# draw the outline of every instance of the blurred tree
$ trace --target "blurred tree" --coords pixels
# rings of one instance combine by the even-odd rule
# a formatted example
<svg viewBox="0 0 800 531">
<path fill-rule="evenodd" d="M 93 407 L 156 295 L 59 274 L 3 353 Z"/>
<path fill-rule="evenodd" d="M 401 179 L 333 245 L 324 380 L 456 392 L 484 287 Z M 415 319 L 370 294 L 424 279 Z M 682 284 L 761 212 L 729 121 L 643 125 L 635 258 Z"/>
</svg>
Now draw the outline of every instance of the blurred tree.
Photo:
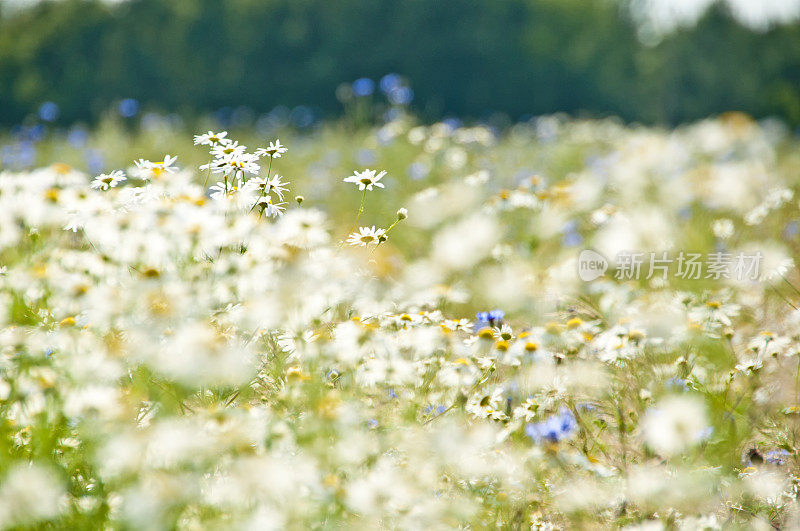
<svg viewBox="0 0 800 531">
<path fill-rule="evenodd" d="M 428 0 L 225 0 L 133 0 L 112 7 L 94 0 L 47 1 L 20 12 L 0 12 L 0 124 L 17 123 L 46 100 L 58 103 L 62 122 L 95 118 L 120 98 L 137 98 L 145 107 L 192 113 L 245 105 L 260 113 L 279 105 L 312 105 L 329 114 L 340 111 L 334 94 L 338 84 L 366 76 L 376 79 L 389 72 L 403 73 L 415 91 L 415 107 L 429 120 L 448 114 L 480 118 L 499 111 L 514 117 L 560 111 L 596 115 L 614 114 L 630 120 L 673 124 L 728 110 L 741 110 L 759 117 L 776 113 L 795 126 L 800 120 L 800 28 L 796 24 L 757 34 L 739 25 L 719 8 L 708 13 L 695 28 L 681 30 L 651 47 L 637 41 L 636 28 L 618 2 L 607 0 L 451 0 L 442 3 Z"/>
</svg>

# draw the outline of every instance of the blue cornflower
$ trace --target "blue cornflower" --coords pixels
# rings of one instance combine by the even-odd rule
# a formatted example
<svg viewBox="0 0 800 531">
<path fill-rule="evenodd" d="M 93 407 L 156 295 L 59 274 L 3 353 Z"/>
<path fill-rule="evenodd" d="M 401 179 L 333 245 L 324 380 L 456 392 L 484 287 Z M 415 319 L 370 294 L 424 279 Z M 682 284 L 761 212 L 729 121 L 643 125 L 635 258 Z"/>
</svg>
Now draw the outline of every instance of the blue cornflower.
<svg viewBox="0 0 800 531">
<path fill-rule="evenodd" d="M 390 93 L 398 88 L 402 87 L 402 80 L 401 76 L 395 73 L 391 73 L 382 77 L 379 84 L 382 92 L 386 94 Z"/>
<path fill-rule="evenodd" d="M 26 139 L 32 142 L 36 142 L 41 141 L 44 137 L 46 133 L 46 127 L 42 124 L 37 124 L 25 130 L 25 135 Z"/>
<path fill-rule="evenodd" d="M 505 315 L 504 311 L 500 310 L 494 310 L 489 312 L 489 319 L 498 323 L 503 321 Z"/>
<path fill-rule="evenodd" d="M 777 465 L 781 465 L 785 464 L 787 458 L 791 455 L 788 451 L 783 449 L 774 450 L 767 452 L 764 456 L 764 460 L 768 463 Z"/>
<path fill-rule="evenodd" d="M 436 406 L 432 405 L 428 405 L 423 411 L 426 415 L 429 414 L 434 413 L 438 416 L 448 410 L 445 406 L 441 405 Z"/>
<path fill-rule="evenodd" d="M 73 127 L 68 134 L 67 140 L 70 145 L 75 148 L 83 148 L 88 140 L 89 136 L 88 132 L 84 129 L 79 127 Z"/>
<path fill-rule="evenodd" d="M 572 436 L 578 427 L 577 422 L 572 412 L 567 407 L 562 407 L 556 415 L 553 415 L 542 421 L 535 423 L 530 423 L 526 425 L 525 432 L 535 443 L 547 442 L 559 442 Z"/>
<path fill-rule="evenodd" d="M 505 314 L 502 310 L 493 310 L 491 311 L 481 311 L 476 314 L 478 329 L 488 327 L 500 326 L 502 324 Z"/>
<path fill-rule="evenodd" d="M 798 235 L 800 231 L 798 227 L 798 221 L 792 221 L 785 226 L 783 233 L 784 237 L 788 239 L 792 238 Z"/>
<path fill-rule="evenodd" d="M 408 87 L 403 86 L 393 89 L 390 93 L 389 91 L 388 97 L 391 103 L 397 105 L 407 105 L 413 100 L 414 96 L 414 92 Z"/>
<path fill-rule="evenodd" d="M 54 102 L 48 101 L 41 105 L 38 111 L 38 115 L 40 119 L 47 122 L 51 122 L 56 120 L 60 114 L 60 110 L 58 105 Z"/>
<path fill-rule="evenodd" d="M 583 237 L 577 232 L 572 231 L 565 234 L 562 239 L 562 245 L 565 247 L 575 247 L 581 245 L 583 242 Z"/>
<path fill-rule="evenodd" d="M 375 88 L 375 84 L 373 80 L 368 78 L 359 78 L 353 82 L 352 87 L 353 94 L 358 97 L 364 97 L 373 94 Z"/>
<path fill-rule="evenodd" d="M 140 106 L 138 100 L 131 98 L 126 98 L 121 101 L 118 106 L 118 111 L 120 115 L 126 118 L 130 118 L 135 116 L 139 111 Z"/>
<path fill-rule="evenodd" d="M 688 389 L 688 384 L 687 380 L 680 378 L 676 377 L 672 377 L 668 379 L 666 384 L 667 388 L 679 390 L 684 390 L 684 391 Z"/>
</svg>

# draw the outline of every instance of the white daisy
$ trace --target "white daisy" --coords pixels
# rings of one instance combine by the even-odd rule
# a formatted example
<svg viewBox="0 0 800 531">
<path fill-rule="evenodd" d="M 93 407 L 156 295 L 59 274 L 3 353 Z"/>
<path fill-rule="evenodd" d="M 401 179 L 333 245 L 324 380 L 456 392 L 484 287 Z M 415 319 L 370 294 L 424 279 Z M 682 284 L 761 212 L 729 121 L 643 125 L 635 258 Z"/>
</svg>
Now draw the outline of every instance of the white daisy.
<svg viewBox="0 0 800 531">
<path fill-rule="evenodd" d="M 257 205 L 261 207 L 265 215 L 272 217 L 278 217 L 282 215 L 285 208 L 285 203 L 273 203 L 271 196 L 264 196 L 258 199 Z"/>
<path fill-rule="evenodd" d="M 531 422 L 536 416 L 539 405 L 533 398 L 528 398 L 527 400 L 513 410 L 513 417 L 524 421 L 525 422 Z"/>
<path fill-rule="evenodd" d="M 177 161 L 177 156 L 173 157 L 166 155 L 163 161 L 155 162 L 143 159 L 139 159 L 135 164 L 137 168 L 146 172 L 149 172 L 152 176 L 159 177 L 165 173 L 174 173 L 178 171 L 178 168 L 172 166 Z"/>
<path fill-rule="evenodd" d="M 256 162 L 258 159 L 257 155 L 246 153 L 237 153 L 228 155 L 222 158 L 224 162 L 219 169 L 224 173 L 229 174 L 237 171 L 254 175 L 257 175 L 260 170 L 260 165 Z"/>
<path fill-rule="evenodd" d="M 346 178 L 342 181 L 357 184 L 360 191 L 366 190 L 371 192 L 374 185 L 380 188 L 384 188 L 384 184 L 377 182 L 386 175 L 386 171 L 382 171 L 376 175 L 376 170 L 367 169 L 362 172 L 354 172 L 354 175 Z"/>
<path fill-rule="evenodd" d="M 280 175 L 276 174 L 270 178 L 266 179 L 259 177 L 254 177 L 247 182 L 246 189 L 249 191 L 253 191 L 260 195 L 267 195 L 274 192 L 281 200 L 285 199 L 283 193 L 289 189 L 284 186 L 290 182 L 283 182 Z"/>
<path fill-rule="evenodd" d="M 493 334 L 495 339 L 499 341 L 512 341 L 515 337 L 512 329 L 509 325 L 504 323 L 501 327 L 496 327 L 492 329 Z"/>
<path fill-rule="evenodd" d="M 485 389 L 473 394 L 469 399 L 465 407 L 466 411 L 476 418 L 488 418 L 494 420 L 503 420 L 508 417 L 505 412 L 505 402 L 502 388 L 496 388 L 492 390 Z"/>
<path fill-rule="evenodd" d="M 239 145 L 238 141 L 228 141 L 226 142 L 221 142 L 213 147 L 210 152 L 216 157 L 220 158 L 231 155 L 235 156 L 244 154 L 247 146 Z"/>
<path fill-rule="evenodd" d="M 199 135 L 194 135 L 194 145 L 208 145 L 212 146 L 221 143 L 226 136 L 227 136 L 227 132 L 224 131 L 219 133 L 215 133 L 209 130 L 207 133 Z"/>
<path fill-rule="evenodd" d="M 217 183 L 209 187 L 209 195 L 211 199 L 218 200 L 224 197 L 228 194 L 228 188 L 224 182 L 218 181 Z"/>
<path fill-rule="evenodd" d="M 472 332 L 473 324 L 467 319 L 463 318 L 456 320 L 444 320 L 440 325 L 447 330 L 456 331 Z"/>
<path fill-rule="evenodd" d="M 371 227 L 360 227 L 359 232 L 355 232 L 350 235 L 346 242 L 352 246 L 363 246 L 365 247 L 370 244 L 378 244 L 385 231 L 384 229 L 377 229 L 373 226 Z"/>
<path fill-rule="evenodd" d="M 123 171 L 117 170 L 107 174 L 102 174 L 96 177 L 92 182 L 90 186 L 95 189 L 107 190 L 116 186 L 127 179 Z"/>
<path fill-rule="evenodd" d="M 278 138 L 274 143 L 270 142 L 267 148 L 261 148 L 256 151 L 256 155 L 261 156 L 265 156 L 275 158 L 280 158 L 282 154 L 288 151 L 288 149 L 280 143 Z"/>
</svg>

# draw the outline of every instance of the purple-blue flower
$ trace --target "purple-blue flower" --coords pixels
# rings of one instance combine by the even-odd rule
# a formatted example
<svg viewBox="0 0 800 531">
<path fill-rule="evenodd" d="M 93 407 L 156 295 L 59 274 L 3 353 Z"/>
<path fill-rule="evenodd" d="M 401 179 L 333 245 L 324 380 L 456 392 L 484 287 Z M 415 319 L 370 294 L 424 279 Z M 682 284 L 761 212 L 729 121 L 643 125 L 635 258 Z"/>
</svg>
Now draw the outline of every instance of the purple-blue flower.
<svg viewBox="0 0 800 531">
<path fill-rule="evenodd" d="M 353 82 L 352 87 L 353 94 L 358 97 L 364 97 L 373 94 L 375 88 L 375 84 L 373 80 L 368 78 L 359 78 Z"/>
<path fill-rule="evenodd" d="M 572 436 L 577 429 L 577 423 L 573 414 L 568 408 L 562 407 L 557 414 L 553 415 L 542 421 L 534 423 L 530 423 L 526 425 L 525 432 L 535 443 L 547 442 L 559 442 Z"/>
<path fill-rule="evenodd" d="M 477 324 L 479 329 L 481 328 L 499 326 L 502 324 L 505 314 L 502 310 L 493 310 L 491 311 L 486 311 L 478 312 L 476 315 Z"/>
</svg>

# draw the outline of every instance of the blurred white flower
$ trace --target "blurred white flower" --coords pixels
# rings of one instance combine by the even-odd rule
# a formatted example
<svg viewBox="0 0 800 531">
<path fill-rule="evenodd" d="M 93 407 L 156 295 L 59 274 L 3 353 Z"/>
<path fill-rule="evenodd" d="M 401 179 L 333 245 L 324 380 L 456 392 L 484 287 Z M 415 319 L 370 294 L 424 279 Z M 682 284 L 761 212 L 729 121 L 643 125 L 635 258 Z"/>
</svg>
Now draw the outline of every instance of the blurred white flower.
<svg viewBox="0 0 800 531">
<path fill-rule="evenodd" d="M 36 464 L 18 463 L 7 469 L 0 488 L 0 526 L 5 528 L 23 525 L 31 525 L 57 516 L 61 509 L 62 498 L 66 492 L 59 477 L 52 471 Z"/>
<path fill-rule="evenodd" d="M 473 266 L 488 256 L 500 237 L 500 228 L 493 217 L 480 214 L 475 214 L 452 225 L 446 227 L 435 235 L 433 242 L 432 255 L 434 260 L 443 267 L 450 270 L 463 270 Z"/>
<path fill-rule="evenodd" d="M 725 218 L 720 218 L 722 219 L 715 220 L 712 226 L 713 231 L 715 236 L 720 239 L 725 240 L 729 239 L 734 233 L 734 226 L 733 222 L 729 219 Z"/>
<path fill-rule="evenodd" d="M 646 443 L 657 453 L 667 456 L 671 456 L 677 454 L 707 438 L 710 434 L 706 406 L 699 398 L 687 396 L 673 396 L 662 399 L 648 410 L 642 422 L 642 429 Z"/>
</svg>

